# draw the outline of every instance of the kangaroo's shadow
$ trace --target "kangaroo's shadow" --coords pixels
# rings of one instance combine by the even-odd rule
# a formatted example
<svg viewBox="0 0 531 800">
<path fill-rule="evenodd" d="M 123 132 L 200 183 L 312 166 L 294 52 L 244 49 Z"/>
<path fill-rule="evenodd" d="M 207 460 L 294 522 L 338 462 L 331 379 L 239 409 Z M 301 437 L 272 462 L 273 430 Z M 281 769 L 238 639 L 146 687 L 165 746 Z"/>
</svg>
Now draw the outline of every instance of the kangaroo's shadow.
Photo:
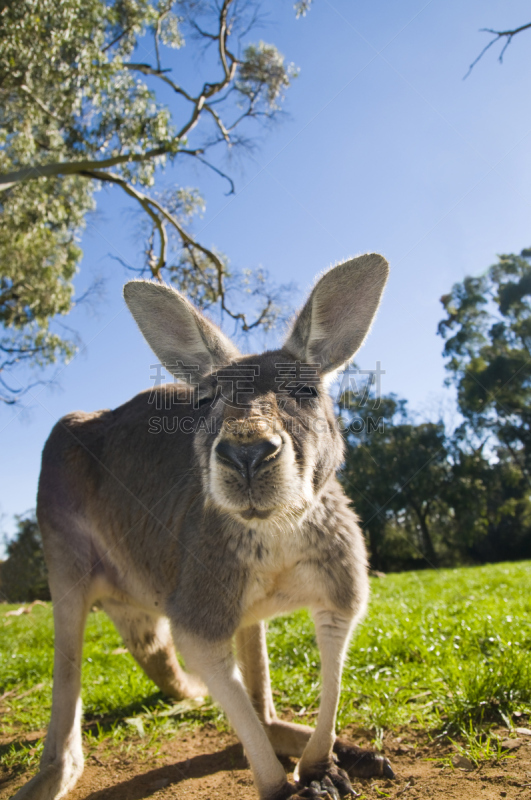
<svg viewBox="0 0 531 800">
<path fill-rule="evenodd" d="M 248 769 L 248 765 L 241 746 L 238 742 L 216 753 L 198 755 L 186 760 L 152 770 L 116 784 L 110 787 L 93 792 L 85 796 L 85 800 L 141 800 L 164 788 L 178 784 L 185 780 L 204 777 L 223 771 Z"/>
</svg>

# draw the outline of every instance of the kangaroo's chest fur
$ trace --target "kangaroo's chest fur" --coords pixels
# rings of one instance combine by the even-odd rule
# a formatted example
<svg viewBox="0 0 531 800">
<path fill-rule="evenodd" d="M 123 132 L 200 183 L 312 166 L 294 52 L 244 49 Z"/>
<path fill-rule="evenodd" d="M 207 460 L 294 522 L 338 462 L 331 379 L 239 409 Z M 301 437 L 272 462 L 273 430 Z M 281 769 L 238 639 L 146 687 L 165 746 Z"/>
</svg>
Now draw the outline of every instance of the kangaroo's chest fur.
<svg viewBox="0 0 531 800">
<path fill-rule="evenodd" d="M 311 599 L 323 594 L 318 567 L 320 551 L 307 530 L 302 526 L 288 531 L 250 532 L 251 537 L 257 539 L 250 561 L 249 578 L 242 597 L 242 625 L 253 624 L 257 621 L 312 604 Z M 320 554 L 326 558 L 325 553 Z"/>
<path fill-rule="evenodd" d="M 367 592 L 366 557 L 363 539 L 356 519 L 334 478 L 329 488 L 299 524 L 283 527 L 262 525 L 251 528 L 229 526 L 217 528 L 207 517 L 203 529 L 194 528 L 184 540 L 181 556 L 181 568 L 177 585 L 168 602 L 168 613 L 183 627 L 214 640 L 232 635 L 237 628 L 305 606 L 347 610 L 351 611 L 363 604 Z"/>
</svg>

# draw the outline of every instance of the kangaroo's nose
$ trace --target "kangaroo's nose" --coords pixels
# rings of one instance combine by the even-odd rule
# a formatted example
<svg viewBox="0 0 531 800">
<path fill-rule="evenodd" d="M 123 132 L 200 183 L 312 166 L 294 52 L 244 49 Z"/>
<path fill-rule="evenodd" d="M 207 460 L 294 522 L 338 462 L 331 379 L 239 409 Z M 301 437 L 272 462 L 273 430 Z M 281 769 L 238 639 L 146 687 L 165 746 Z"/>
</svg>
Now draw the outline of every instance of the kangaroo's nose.
<svg viewBox="0 0 531 800">
<path fill-rule="evenodd" d="M 216 453 L 222 462 L 236 468 L 244 477 L 252 478 L 262 463 L 268 459 L 275 456 L 280 450 L 282 446 L 282 438 L 278 435 L 273 435 L 270 439 L 265 439 L 249 444 L 238 444 L 225 440 L 221 440 L 215 448 Z"/>
</svg>

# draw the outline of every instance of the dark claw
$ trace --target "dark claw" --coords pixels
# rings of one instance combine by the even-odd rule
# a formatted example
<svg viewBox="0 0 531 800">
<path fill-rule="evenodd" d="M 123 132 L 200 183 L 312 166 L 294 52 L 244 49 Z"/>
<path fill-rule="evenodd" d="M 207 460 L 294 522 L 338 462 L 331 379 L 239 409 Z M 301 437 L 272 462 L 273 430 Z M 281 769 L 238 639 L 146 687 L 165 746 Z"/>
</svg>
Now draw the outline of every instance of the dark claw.
<svg viewBox="0 0 531 800">
<path fill-rule="evenodd" d="M 350 796 L 357 796 L 352 787 L 348 774 L 342 769 L 332 762 L 327 764 L 317 765 L 301 776 L 301 782 L 297 797 L 306 798 L 323 798 L 326 800 L 340 800 L 341 797 Z"/>
<path fill-rule="evenodd" d="M 340 794 L 328 776 L 327 776 L 321 781 L 312 781 L 308 786 L 300 788 L 295 796 L 289 799 L 292 800 L 340 800 Z"/>
<path fill-rule="evenodd" d="M 383 763 L 382 772 L 383 776 L 389 779 L 395 779 L 395 774 L 392 768 L 390 763 L 387 758 L 383 758 Z"/>
<path fill-rule="evenodd" d="M 318 798 L 328 798 L 328 794 L 321 790 L 320 784 L 316 782 L 312 782 L 310 786 L 306 787 L 302 787 L 298 789 L 297 793 L 290 798 L 290 800 L 318 800 Z"/>
<path fill-rule="evenodd" d="M 329 776 L 327 774 L 321 782 L 322 789 L 326 792 L 332 797 L 332 800 L 340 800 L 340 795 L 336 787 Z M 351 781 L 348 781 L 349 786 Z"/>
<path fill-rule="evenodd" d="M 333 748 L 340 766 L 347 772 L 350 777 L 368 778 L 375 777 L 395 778 L 394 772 L 387 758 L 371 750 L 366 750 L 338 739 L 336 739 Z"/>
<path fill-rule="evenodd" d="M 297 793 L 297 788 L 291 784 L 290 785 L 287 781 L 281 788 L 268 798 L 268 800 L 286 800 L 290 799 L 296 800 L 299 796 Z"/>
</svg>

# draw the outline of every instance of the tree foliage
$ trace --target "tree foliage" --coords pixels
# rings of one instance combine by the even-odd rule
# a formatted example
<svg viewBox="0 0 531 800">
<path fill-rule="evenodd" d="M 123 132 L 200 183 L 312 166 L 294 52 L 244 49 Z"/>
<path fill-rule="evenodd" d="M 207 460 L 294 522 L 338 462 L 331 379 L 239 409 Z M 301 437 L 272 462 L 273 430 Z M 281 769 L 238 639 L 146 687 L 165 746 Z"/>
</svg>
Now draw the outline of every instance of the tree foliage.
<svg viewBox="0 0 531 800">
<path fill-rule="evenodd" d="M 9 602 L 24 602 L 38 600 L 50 600 L 50 595 L 47 577 L 47 572 L 43 552 L 41 535 L 34 514 L 16 517 L 17 529 L 15 537 L 7 546 L 8 559 L 0 564 L 0 599 Z"/>
<path fill-rule="evenodd" d="M 370 406 L 366 393 L 342 397 L 347 428 L 347 456 L 342 481 L 360 515 L 375 569 L 392 569 L 529 558 L 531 554 L 531 251 L 525 250 L 519 255 L 501 255 L 497 263 L 480 276 L 466 278 L 440 299 L 446 313 L 437 330 L 445 341 L 444 352 L 449 384 L 455 386 L 462 422 L 454 431 L 447 431 L 443 422 L 418 422 L 408 413 L 406 401 L 389 396 Z"/>
<path fill-rule="evenodd" d="M 408 414 L 406 401 L 390 396 L 382 397 L 376 420 L 373 411 L 353 404 L 349 411 L 359 422 L 355 433 L 347 434 L 347 455 L 341 478 L 345 489 L 359 515 L 370 553 L 371 566 L 379 570 L 412 569 L 525 558 L 531 557 L 531 507 L 528 488 L 521 472 L 506 449 L 499 446 L 496 461 L 491 461 L 481 445 L 475 448 L 463 440 L 463 428 L 453 434 L 447 431 L 443 422 L 417 422 Z"/>
<path fill-rule="evenodd" d="M 191 158 L 214 170 L 234 188 L 231 180 L 208 155 L 246 143 L 249 120 L 273 120 L 278 114 L 283 94 L 296 73 L 272 44 L 246 41 L 259 15 L 259 3 L 252 0 L 63 0 L 25 0 L 4 5 L 0 12 L 0 215 L 0 319 L 5 332 L 0 338 L 0 374 L 4 400 L 13 401 L 19 392 L 5 374 L 22 362 L 40 366 L 71 355 L 76 345 L 52 329 L 55 316 L 67 314 L 73 304 L 73 279 L 82 255 L 77 243 L 87 212 L 94 208 L 94 191 L 105 183 L 116 187 L 140 204 L 148 220 L 144 264 L 138 269 L 157 279 L 167 278 L 205 307 L 218 303 L 243 331 L 272 324 L 279 312 L 279 294 L 266 285 L 263 273 L 253 283 L 247 274 L 247 298 L 243 306 L 234 295 L 243 277 L 229 267 L 227 258 L 196 241 L 188 228 L 192 215 L 204 205 L 196 190 L 178 186 L 161 196 L 153 191 L 156 169 Z M 183 85 L 163 62 L 185 45 L 203 54 L 205 76 L 200 88 Z M 174 102 L 165 101 L 169 90 Z"/>
<path fill-rule="evenodd" d="M 392 396 L 380 398 L 379 407 L 375 412 L 369 404 L 359 405 L 358 398 L 342 398 L 349 418 L 353 416 L 360 422 L 354 429 L 362 432 L 347 435 L 347 455 L 342 477 L 343 484 L 361 518 L 370 549 L 372 565 L 377 569 L 404 568 L 423 564 L 435 567 L 443 560 L 444 538 L 447 527 L 448 507 L 444 499 L 444 489 L 450 478 L 446 434 L 442 423 L 415 423 L 408 414 L 406 401 Z"/>
<path fill-rule="evenodd" d="M 451 293 L 440 298 L 447 315 L 439 325 L 439 333 L 445 340 L 444 354 L 450 382 L 456 386 L 459 408 L 466 421 L 466 425 L 479 441 L 483 440 L 485 446 L 506 448 L 515 466 L 529 482 L 531 478 L 531 267 L 530 263 L 531 251 L 525 250 L 519 255 L 504 255 L 482 276 L 467 279 L 453 287 Z"/>
</svg>

